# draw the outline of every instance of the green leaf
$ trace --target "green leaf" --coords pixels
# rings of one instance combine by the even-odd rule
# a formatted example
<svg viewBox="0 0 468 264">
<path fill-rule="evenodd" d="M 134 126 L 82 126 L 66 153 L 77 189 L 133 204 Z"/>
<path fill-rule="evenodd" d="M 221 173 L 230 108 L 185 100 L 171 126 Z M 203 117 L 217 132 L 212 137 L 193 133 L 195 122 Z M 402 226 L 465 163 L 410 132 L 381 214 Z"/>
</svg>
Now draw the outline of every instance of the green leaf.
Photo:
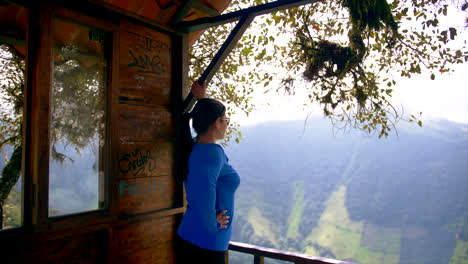
<svg viewBox="0 0 468 264">
<path fill-rule="evenodd" d="M 246 48 L 242 49 L 242 52 L 244 56 L 248 56 L 252 51 L 252 49 L 250 48 Z"/>
<path fill-rule="evenodd" d="M 450 34 L 450 39 L 453 40 L 454 40 L 456 35 L 457 35 L 457 32 L 455 28 L 451 27 L 449 28 Z"/>
</svg>

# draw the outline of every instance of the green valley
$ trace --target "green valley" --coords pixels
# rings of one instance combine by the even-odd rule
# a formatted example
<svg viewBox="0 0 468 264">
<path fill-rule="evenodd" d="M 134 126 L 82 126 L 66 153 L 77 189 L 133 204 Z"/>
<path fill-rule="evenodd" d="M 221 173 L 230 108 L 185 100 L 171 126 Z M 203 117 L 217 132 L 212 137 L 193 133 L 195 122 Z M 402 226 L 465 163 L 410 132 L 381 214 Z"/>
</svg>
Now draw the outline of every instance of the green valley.
<svg viewBox="0 0 468 264">
<path fill-rule="evenodd" d="M 379 140 L 371 138 L 363 138 L 360 134 L 333 135 L 324 120 L 309 120 L 309 133 L 301 134 L 305 129 L 301 121 L 269 123 L 246 128 L 243 132 L 246 139 L 239 144 L 230 144 L 226 150 L 231 163 L 241 176 L 241 184 L 236 195 L 236 208 L 232 240 L 267 247 L 356 262 L 362 264 L 468 264 L 468 161 L 468 125 L 439 121 L 422 130 L 415 127 L 400 127 L 398 137 Z M 230 264 L 252 263 L 251 255 L 232 254 Z M 268 258 L 265 263 L 283 263 Z"/>
</svg>

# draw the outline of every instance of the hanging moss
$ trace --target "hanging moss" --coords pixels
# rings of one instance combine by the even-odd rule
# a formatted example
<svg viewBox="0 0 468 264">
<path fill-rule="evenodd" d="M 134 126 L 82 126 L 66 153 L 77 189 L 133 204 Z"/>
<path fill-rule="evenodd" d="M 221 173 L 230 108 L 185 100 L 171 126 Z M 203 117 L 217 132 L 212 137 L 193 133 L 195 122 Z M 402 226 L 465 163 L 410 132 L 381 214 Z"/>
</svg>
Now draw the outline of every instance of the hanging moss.
<svg viewBox="0 0 468 264">
<path fill-rule="evenodd" d="M 336 78 L 341 79 L 347 74 L 359 67 L 362 62 L 367 51 L 367 48 L 363 40 L 363 33 L 365 29 L 374 30 L 380 30 L 385 26 L 390 29 L 389 31 L 391 35 L 389 46 L 390 48 L 397 35 L 398 26 L 393 17 L 390 11 L 390 7 L 386 0 L 343 0 L 342 5 L 349 10 L 350 16 L 350 20 L 352 27 L 348 34 L 349 46 L 343 46 L 339 44 L 325 40 L 314 40 L 304 34 L 299 31 L 298 37 L 308 64 L 304 77 L 309 80 L 314 80 L 322 78 Z M 354 95 L 360 105 L 364 105 L 368 97 L 363 88 L 357 84 L 357 76 L 353 74 L 355 80 Z M 329 104 L 331 101 L 331 96 L 323 96 L 322 103 Z M 335 91 L 331 90 L 327 95 L 330 95 Z M 336 103 L 331 106 L 336 107 Z"/>
<path fill-rule="evenodd" d="M 307 78 L 311 80 L 315 79 L 319 77 L 319 71 L 324 69 L 324 73 L 323 77 L 329 77 L 338 76 L 342 73 L 345 68 L 346 63 L 348 62 L 351 57 L 355 56 L 356 52 L 349 47 L 343 47 L 335 43 L 323 40 L 313 42 L 313 47 L 305 48 L 308 51 L 306 51 L 309 55 L 308 62 L 309 60 L 309 66 L 307 70 L 304 74 Z"/>
</svg>

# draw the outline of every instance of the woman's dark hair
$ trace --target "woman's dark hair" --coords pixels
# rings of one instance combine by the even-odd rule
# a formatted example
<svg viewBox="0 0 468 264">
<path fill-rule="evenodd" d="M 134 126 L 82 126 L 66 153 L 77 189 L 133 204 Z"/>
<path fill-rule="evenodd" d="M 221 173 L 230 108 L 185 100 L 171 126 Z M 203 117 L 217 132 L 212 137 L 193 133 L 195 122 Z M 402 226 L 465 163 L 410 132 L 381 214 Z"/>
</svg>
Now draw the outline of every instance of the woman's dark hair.
<svg viewBox="0 0 468 264">
<path fill-rule="evenodd" d="M 192 120 L 192 125 L 198 136 L 199 135 L 204 133 L 208 130 L 209 126 L 215 122 L 217 118 L 222 117 L 224 114 L 226 109 L 224 105 L 220 102 L 214 99 L 208 98 L 201 98 L 197 103 L 191 113 Z"/>
<path fill-rule="evenodd" d="M 190 127 L 190 119 L 192 119 L 192 124 L 193 128 L 197 134 L 197 136 L 206 132 L 212 123 L 213 124 L 217 118 L 221 117 L 225 114 L 226 108 L 222 103 L 217 100 L 209 98 L 201 98 L 196 104 L 191 113 L 187 113 L 183 115 L 182 119 L 183 125 L 183 160 L 185 169 L 182 173 L 184 182 L 185 181 L 188 173 L 188 161 L 192 148 L 195 143 L 194 139 L 192 137 Z"/>
</svg>

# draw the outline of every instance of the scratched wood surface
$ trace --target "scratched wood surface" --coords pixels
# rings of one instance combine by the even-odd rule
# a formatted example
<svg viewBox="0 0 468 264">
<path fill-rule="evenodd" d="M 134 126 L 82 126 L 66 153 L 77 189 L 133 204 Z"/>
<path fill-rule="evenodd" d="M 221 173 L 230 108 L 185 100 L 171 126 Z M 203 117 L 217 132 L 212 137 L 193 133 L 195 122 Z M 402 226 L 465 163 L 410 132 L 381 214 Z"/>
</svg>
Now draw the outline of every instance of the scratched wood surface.
<svg viewBox="0 0 468 264">
<path fill-rule="evenodd" d="M 113 247 L 120 254 L 124 254 L 140 250 L 144 248 L 153 247 L 158 244 L 164 243 L 172 240 L 177 228 L 175 215 L 138 222 L 128 224 L 114 228 L 112 241 Z"/>
<path fill-rule="evenodd" d="M 176 190 L 177 186 L 174 173 L 174 164 L 175 122 L 170 111 L 171 97 L 172 73 L 172 40 L 169 35 L 121 20 L 121 29 L 119 39 L 119 103 L 118 110 L 119 116 L 117 125 L 118 139 L 118 172 L 115 176 L 117 180 L 117 214 L 120 219 L 139 219 L 134 216 L 147 214 L 154 211 L 159 211 L 173 208 L 176 200 Z M 175 216 L 171 216 L 136 222 L 113 228 L 113 237 L 110 246 L 112 252 L 116 252 L 118 256 L 111 256 L 114 263 L 173 263 L 173 250 L 172 241 L 175 235 L 177 221 Z"/>
<path fill-rule="evenodd" d="M 145 177 L 168 176 L 173 174 L 173 160 L 174 146 L 172 142 L 160 142 L 154 143 L 138 142 L 120 143 L 118 167 L 119 171 L 119 178 L 136 178 Z"/>
<path fill-rule="evenodd" d="M 134 263 L 143 264 L 174 264 L 174 255 L 173 241 L 168 241 L 170 242 L 160 243 L 152 247 L 147 248 L 140 250 L 126 253 L 118 256 L 114 259 L 113 263 L 130 264 L 136 264 Z"/>
<path fill-rule="evenodd" d="M 165 209 L 170 209 L 173 205 L 175 197 L 175 180 L 172 176 L 151 177 L 119 180 L 118 210 L 119 216 L 124 217 L 142 213 Z"/>
<path fill-rule="evenodd" d="M 138 106 L 123 104 L 119 104 L 119 112 L 118 125 L 117 123 L 119 138 L 121 143 L 136 142 L 155 142 L 159 140 L 168 140 L 174 138 L 174 120 L 171 119 L 171 115 L 168 109 L 163 107 L 156 107 Z"/>
<path fill-rule="evenodd" d="M 170 102 L 170 92 L 172 67 L 171 62 L 171 38 L 167 35 L 153 30 L 141 29 L 141 27 L 126 23 L 122 23 L 122 30 L 120 34 L 120 63 L 119 67 L 120 73 L 120 92 L 119 101 L 124 103 L 135 104 L 147 104 L 168 105 Z"/>
<path fill-rule="evenodd" d="M 9 262 L 7 257 L 6 263 L 46 263 L 50 264 L 57 263 L 105 263 L 107 259 L 107 232 L 104 230 L 90 233 L 82 235 L 70 237 L 64 239 L 60 239 L 47 241 L 42 241 L 39 239 L 34 239 L 28 246 L 26 243 L 26 248 L 22 248 L 24 251 L 17 255 L 11 257 L 15 262 Z M 25 247 L 24 243 L 21 247 Z"/>
<path fill-rule="evenodd" d="M 99 2 L 104 2 L 117 7 L 123 11 L 120 12 L 130 13 L 136 15 L 141 16 L 161 24 L 167 24 L 172 15 L 176 12 L 177 7 L 180 5 L 179 1 L 157 0 L 142 0 L 135 2 L 136 1 L 120 0 L 102 0 Z"/>
</svg>

